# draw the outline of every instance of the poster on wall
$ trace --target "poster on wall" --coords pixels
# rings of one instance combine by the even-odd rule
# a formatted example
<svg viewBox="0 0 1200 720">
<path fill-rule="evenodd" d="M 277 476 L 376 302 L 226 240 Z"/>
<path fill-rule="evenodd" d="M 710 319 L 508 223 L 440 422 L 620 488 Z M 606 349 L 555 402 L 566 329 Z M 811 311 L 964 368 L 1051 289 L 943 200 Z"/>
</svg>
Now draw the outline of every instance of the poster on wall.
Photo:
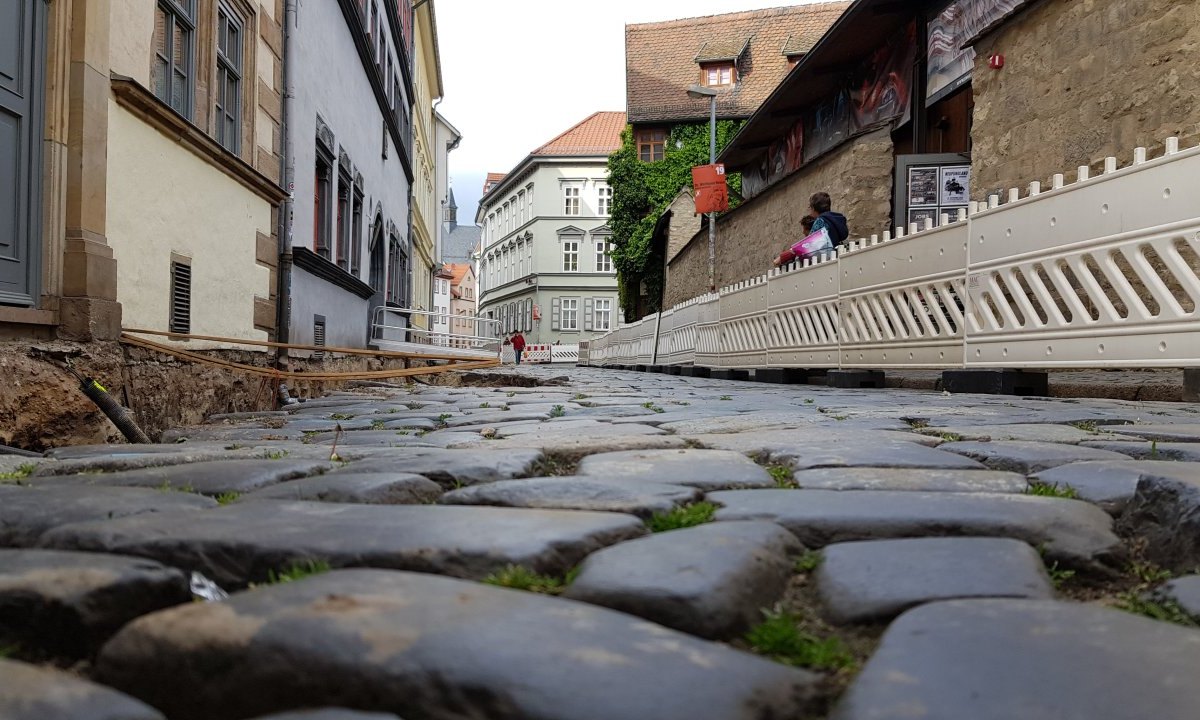
<svg viewBox="0 0 1200 720">
<path fill-rule="evenodd" d="M 939 198 L 939 204 L 943 206 L 960 206 L 968 204 L 970 166 L 945 166 L 940 169 Z"/>
<path fill-rule="evenodd" d="M 919 208 L 910 209 L 908 213 L 908 222 L 917 224 L 918 230 L 924 229 L 926 220 L 932 221 L 932 225 L 937 226 L 939 218 L 939 209 L 935 207 Z"/>
<path fill-rule="evenodd" d="M 757 167 L 751 170 L 745 170 L 742 174 L 742 191 L 745 198 L 753 197 L 769 186 L 798 169 L 803 164 L 804 134 L 804 124 L 802 120 L 796 122 L 784 138 L 773 143 L 761 159 Z"/>
<path fill-rule="evenodd" d="M 955 90 L 969 80 L 975 59 L 975 51 L 970 47 L 962 47 L 967 39 L 962 4 L 954 1 L 938 16 L 928 23 L 927 104 Z"/>
<path fill-rule="evenodd" d="M 960 7 L 963 31 L 962 44 L 970 40 L 1027 4 L 1029 0 L 957 0 L 956 4 Z"/>
<path fill-rule="evenodd" d="M 803 153 L 805 161 L 810 161 L 835 147 L 849 137 L 851 120 L 850 98 L 848 92 L 844 89 L 837 92 L 835 96 L 818 105 L 807 115 L 804 133 L 804 144 Z"/>
<path fill-rule="evenodd" d="M 939 197 L 939 169 L 935 167 L 913 167 L 908 170 L 908 206 L 912 207 L 923 206 L 933 206 L 935 215 Z"/>
</svg>

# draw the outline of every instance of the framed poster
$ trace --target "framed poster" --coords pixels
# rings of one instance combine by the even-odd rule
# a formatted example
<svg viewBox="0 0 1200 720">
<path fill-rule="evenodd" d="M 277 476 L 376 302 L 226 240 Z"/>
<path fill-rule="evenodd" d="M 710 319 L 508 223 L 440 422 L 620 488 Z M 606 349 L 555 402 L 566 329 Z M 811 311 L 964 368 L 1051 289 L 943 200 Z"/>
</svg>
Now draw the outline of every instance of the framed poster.
<svg viewBox="0 0 1200 720">
<path fill-rule="evenodd" d="M 939 205 L 946 206 L 959 206 L 967 204 L 969 197 L 970 166 L 944 166 L 940 168 L 939 199 Z"/>
<path fill-rule="evenodd" d="M 924 224 L 927 219 L 931 220 L 934 227 L 938 226 L 939 214 L 939 209 L 934 206 L 929 208 L 920 208 L 910 209 L 908 213 L 908 223 L 916 223 L 919 231 L 924 229 Z"/>
<path fill-rule="evenodd" d="M 938 206 L 939 167 L 910 167 L 908 171 L 908 206 Z"/>
</svg>

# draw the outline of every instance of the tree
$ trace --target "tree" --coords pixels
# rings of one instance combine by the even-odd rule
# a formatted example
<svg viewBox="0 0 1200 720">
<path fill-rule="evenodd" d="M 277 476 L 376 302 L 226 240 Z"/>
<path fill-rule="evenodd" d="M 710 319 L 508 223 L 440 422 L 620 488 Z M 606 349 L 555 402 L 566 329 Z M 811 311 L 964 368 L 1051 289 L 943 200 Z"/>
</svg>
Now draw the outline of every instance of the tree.
<svg viewBox="0 0 1200 720">
<path fill-rule="evenodd" d="M 661 214 L 682 188 L 691 186 L 691 168 L 709 162 L 709 123 L 676 124 L 667 138 L 663 160 L 652 163 L 640 162 L 631 126 L 622 133 L 622 146 L 608 159 L 609 183 L 614 193 L 610 224 L 614 248 L 612 255 L 618 278 L 620 304 L 627 314 L 626 321 L 636 320 L 628 314 L 635 312 L 641 284 L 645 284 L 652 310 L 656 312 L 663 285 L 664 258 L 651 242 L 654 227 Z M 718 152 L 726 146 L 742 126 L 743 121 L 718 121 L 717 126 Z M 729 174 L 731 205 L 740 197 L 741 175 Z"/>
</svg>

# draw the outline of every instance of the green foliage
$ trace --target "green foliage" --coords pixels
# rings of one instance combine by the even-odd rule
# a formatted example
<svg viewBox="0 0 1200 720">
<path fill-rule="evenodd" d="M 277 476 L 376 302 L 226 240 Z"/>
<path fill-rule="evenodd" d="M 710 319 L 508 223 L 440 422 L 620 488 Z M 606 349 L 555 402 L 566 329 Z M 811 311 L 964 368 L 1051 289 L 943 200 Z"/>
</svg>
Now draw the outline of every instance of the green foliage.
<svg viewBox="0 0 1200 720">
<path fill-rule="evenodd" d="M 818 670 L 836 670 L 852 666 L 855 660 L 838 637 L 821 639 L 801 630 L 800 625 L 802 618 L 795 614 L 786 612 L 767 612 L 765 621 L 751 629 L 746 636 L 747 641 L 755 652 L 769 657 L 784 664 Z"/>
<path fill-rule="evenodd" d="M 929 425 L 928 421 L 922 419 L 918 419 L 906 418 L 905 421 L 911 428 L 916 429 L 920 429 L 928 427 Z"/>
<path fill-rule="evenodd" d="M 285 569 L 278 572 L 272 570 L 268 572 L 268 584 L 276 584 L 292 582 L 311 576 L 321 574 L 331 570 L 330 564 L 323 560 L 310 560 L 300 563 L 295 563 Z"/>
<path fill-rule="evenodd" d="M 348 420 L 353 419 L 353 415 L 341 413 L 334 413 L 330 415 L 330 419 L 337 420 L 335 421 Z"/>
<path fill-rule="evenodd" d="M 1171 571 L 1159 567 L 1152 563 L 1147 562 L 1133 561 L 1128 568 L 1128 573 L 1135 577 L 1143 584 L 1149 586 L 1158 585 L 1171 579 L 1172 575 Z"/>
<path fill-rule="evenodd" d="M 795 561 L 795 568 L 796 572 L 805 573 L 809 573 L 817 569 L 821 564 L 823 557 L 821 553 L 817 551 L 807 551 Z"/>
<path fill-rule="evenodd" d="M 236 501 L 241 497 L 241 493 L 234 491 L 219 494 L 216 498 L 218 504 L 224 506 L 232 503 Z"/>
<path fill-rule="evenodd" d="M 380 430 L 384 429 L 385 425 L 385 421 L 381 420 L 373 420 L 371 423 L 371 430 Z"/>
<path fill-rule="evenodd" d="M 264 455 L 265 459 L 276 460 L 283 459 L 288 456 L 288 451 L 284 449 L 279 449 L 273 450 L 266 451 Z"/>
<path fill-rule="evenodd" d="M 479 405 L 479 408 L 490 408 L 490 403 L 488 402 L 484 402 Z"/>
<path fill-rule="evenodd" d="M 20 480 L 31 475 L 36 468 L 36 465 L 32 463 L 23 463 L 10 472 L 0 473 L 0 482 Z"/>
<path fill-rule="evenodd" d="M 1071 499 L 1078 499 L 1078 492 L 1072 487 L 1066 484 L 1035 482 L 1029 482 L 1024 494 L 1030 495 Z"/>
<path fill-rule="evenodd" d="M 719 400 L 724 401 L 730 401 L 733 399 L 732 396 L 728 395 L 723 395 L 719 397 Z"/>
<path fill-rule="evenodd" d="M 678 507 L 668 512 L 654 514 L 647 524 L 652 532 L 661 532 L 692 527 L 711 522 L 715 514 L 716 506 L 708 502 L 700 502 L 682 507 Z"/>
<path fill-rule="evenodd" d="M 636 307 L 640 280 L 645 282 L 652 313 L 656 310 L 663 283 L 663 256 L 651 244 L 653 229 L 660 215 L 683 187 L 691 187 L 691 168 L 709 163 L 709 123 L 702 122 L 674 126 L 666 140 L 663 160 L 651 164 L 640 161 L 631 127 L 622 133 L 622 145 L 608 160 L 609 184 L 614 189 L 610 223 L 613 233 L 612 257 L 617 271 L 621 306 L 631 311 Z M 742 126 L 742 121 L 718 121 L 716 131 L 718 152 L 725 147 Z M 741 196 L 741 175 L 732 174 L 728 176 L 732 202 Z"/>
<path fill-rule="evenodd" d="M 557 595 L 562 593 L 578 573 L 577 569 L 571 570 L 565 579 L 536 573 L 524 567 L 516 565 L 509 565 L 503 569 L 495 572 L 486 577 L 482 582 L 492 585 L 542 594 Z"/>
<path fill-rule="evenodd" d="M 561 417 L 565 415 L 565 409 L 563 405 L 554 405 L 549 415 L 552 419 L 553 418 Z"/>
<path fill-rule="evenodd" d="M 794 479 L 792 471 L 789 467 L 785 465 L 776 464 L 766 467 L 768 473 L 774 481 L 777 487 L 785 489 L 797 489 L 799 486 Z"/>
<path fill-rule="evenodd" d="M 1117 608 L 1125 611 L 1152 619 L 1189 627 L 1200 627 L 1196 620 L 1187 613 L 1176 601 L 1165 598 L 1155 598 L 1141 595 L 1136 592 L 1126 592 L 1118 596 Z"/>
<path fill-rule="evenodd" d="M 1053 584 L 1056 589 L 1060 589 L 1074 578 L 1077 574 L 1075 570 L 1064 569 L 1059 567 L 1059 563 L 1056 561 L 1047 567 L 1047 571 Z"/>
<path fill-rule="evenodd" d="M 1098 424 L 1094 421 L 1081 421 L 1070 424 L 1083 431 L 1090 433 L 1098 433 Z"/>
</svg>

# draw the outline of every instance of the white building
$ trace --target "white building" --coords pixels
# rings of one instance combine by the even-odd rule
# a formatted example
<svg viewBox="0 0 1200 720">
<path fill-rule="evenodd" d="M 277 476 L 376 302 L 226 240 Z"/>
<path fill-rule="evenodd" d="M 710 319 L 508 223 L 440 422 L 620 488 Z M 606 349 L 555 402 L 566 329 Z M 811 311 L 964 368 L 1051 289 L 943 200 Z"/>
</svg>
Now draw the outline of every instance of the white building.
<svg viewBox="0 0 1200 720">
<path fill-rule="evenodd" d="M 410 308 L 411 278 L 410 196 L 413 179 L 411 109 L 413 94 L 412 62 L 413 20 L 410 4 L 375 0 L 288 3 L 285 73 L 291 97 L 286 96 L 284 111 L 287 134 L 286 173 L 294 186 L 291 205 L 283 210 L 291 228 L 281 269 L 290 285 L 289 343 L 365 347 L 372 311 L 381 304 Z"/>
<path fill-rule="evenodd" d="M 562 342 L 569 345 L 608 331 L 618 320 L 616 273 L 610 256 L 611 232 L 608 223 L 613 193 L 607 182 L 607 157 L 619 148 L 626 123 L 623 112 L 598 112 L 535 150 L 506 175 L 490 174 L 475 222 L 483 227 L 479 265 L 479 314 L 500 321 L 502 333 L 522 332 L 530 344 Z"/>
<path fill-rule="evenodd" d="M 451 283 L 454 278 L 453 270 L 448 266 L 443 265 L 435 273 L 433 277 L 432 298 L 432 310 L 434 314 L 430 323 L 430 328 L 434 344 L 447 345 L 446 338 L 442 334 L 447 334 L 451 332 L 450 322 L 451 310 Z"/>
</svg>

